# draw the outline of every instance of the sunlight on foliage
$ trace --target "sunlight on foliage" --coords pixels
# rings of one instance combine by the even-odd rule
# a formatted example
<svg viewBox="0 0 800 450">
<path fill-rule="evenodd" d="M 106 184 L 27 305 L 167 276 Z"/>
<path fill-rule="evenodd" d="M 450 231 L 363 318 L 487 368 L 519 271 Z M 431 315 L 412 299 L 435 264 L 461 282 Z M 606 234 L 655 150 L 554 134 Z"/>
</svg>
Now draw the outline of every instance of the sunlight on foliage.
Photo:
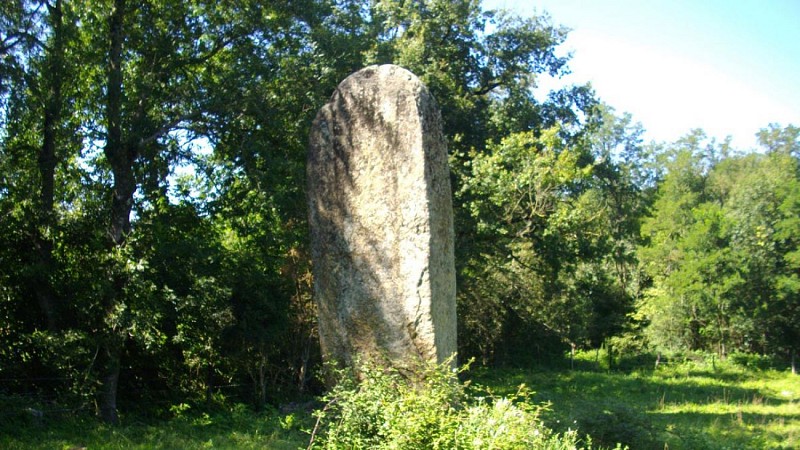
<svg viewBox="0 0 800 450">
<path fill-rule="evenodd" d="M 458 380 L 459 374 L 467 370 L 467 365 L 455 371 L 446 363 L 438 366 L 430 364 L 420 373 L 411 373 L 407 371 L 364 364 L 360 368 L 361 381 L 344 373 L 339 373 L 339 384 L 325 397 L 327 405 L 316 413 L 318 419 L 309 448 L 338 449 L 499 449 L 564 449 L 591 448 L 591 440 L 581 444 L 576 429 L 557 434 L 543 425 L 539 417 L 544 407 L 535 405 L 528 401 L 530 393 L 524 385 L 519 386 L 515 393 L 506 397 L 483 396 L 475 397 L 468 394 L 465 385 Z"/>
</svg>

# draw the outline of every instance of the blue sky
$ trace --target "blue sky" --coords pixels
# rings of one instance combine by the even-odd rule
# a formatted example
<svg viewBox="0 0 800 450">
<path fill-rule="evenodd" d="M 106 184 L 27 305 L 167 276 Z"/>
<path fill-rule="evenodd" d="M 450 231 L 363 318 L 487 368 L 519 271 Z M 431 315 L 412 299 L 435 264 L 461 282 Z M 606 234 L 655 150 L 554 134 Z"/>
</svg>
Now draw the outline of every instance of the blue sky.
<svg viewBox="0 0 800 450">
<path fill-rule="evenodd" d="M 578 83 L 591 82 L 598 96 L 620 112 L 628 112 L 647 129 L 646 140 L 673 142 L 693 128 L 703 128 L 709 136 L 722 140 L 731 135 L 735 147 L 746 149 L 755 146 L 754 133 L 772 123 L 800 125 L 800 0 L 511 0 L 484 0 L 484 9 L 504 8 L 523 16 L 549 12 L 553 23 L 573 29 L 560 52 L 573 51 L 572 73 L 559 82 Z M 542 87 L 553 87 L 553 82 L 542 80 Z"/>
</svg>

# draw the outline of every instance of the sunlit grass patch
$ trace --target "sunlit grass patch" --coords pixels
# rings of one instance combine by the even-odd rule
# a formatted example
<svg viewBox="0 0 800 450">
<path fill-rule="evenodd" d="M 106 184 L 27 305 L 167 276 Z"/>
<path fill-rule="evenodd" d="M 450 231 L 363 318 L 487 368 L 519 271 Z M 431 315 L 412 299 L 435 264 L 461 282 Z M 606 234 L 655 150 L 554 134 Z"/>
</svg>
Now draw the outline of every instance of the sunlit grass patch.
<svg viewBox="0 0 800 450">
<path fill-rule="evenodd" d="M 513 398 L 537 409 L 537 423 L 562 435 L 590 435 L 594 446 L 613 448 L 617 442 L 629 445 L 631 449 L 710 450 L 733 449 L 800 449 L 800 377 L 781 370 L 747 368 L 711 359 L 698 361 L 691 360 L 618 371 L 585 366 L 578 370 L 545 368 L 531 369 L 475 369 L 465 374 L 472 380 L 463 389 L 482 408 L 481 398 Z M 109 427 L 88 416 L 45 418 L 44 423 L 21 423 L 16 426 L 0 423 L 0 449 L 62 449 L 86 447 L 92 449 L 174 449 L 193 448 L 252 449 L 294 449 L 307 447 L 314 421 L 307 410 L 288 415 L 273 411 L 255 412 L 241 405 L 231 405 L 224 409 L 206 412 L 179 405 L 170 410 L 175 417 L 149 420 L 141 417 L 124 417 L 121 427 Z M 412 429 L 442 419 L 430 413 L 433 409 L 420 407 L 425 397 L 411 396 L 405 400 L 421 414 L 397 414 L 396 420 Z M 490 416 L 476 414 L 485 410 L 475 407 L 476 415 L 468 422 L 461 422 L 462 432 L 468 423 L 489 437 L 496 427 Z M 502 406 L 495 413 L 516 411 L 517 403 L 493 402 L 493 406 Z M 520 387 L 524 384 L 530 388 L 531 394 L 520 398 Z"/>
<path fill-rule="evenodd" d="M 549 401 L 552 406 L 544 418 L 549 426 L 556 428 L 578 425 L 580 433 L 589 433 L 596 442 L 606 445 L 621 442 L 635 448 L 702 449 L 729 449 L 800 448 L 800 377 L 787 372 L 771 369 L 761 370 L 743 367 L 713 358 L 696 358 L 654 366 L 629 369 L 625 372 L 609 370 L 601 365 L 593 366 L 596 359 L 584 357 L 580 370 L 488 370 L 478 374 L 479 382 L 501 390 L 523 382 L 535 390 L 534 401 Z"/>
</svg>

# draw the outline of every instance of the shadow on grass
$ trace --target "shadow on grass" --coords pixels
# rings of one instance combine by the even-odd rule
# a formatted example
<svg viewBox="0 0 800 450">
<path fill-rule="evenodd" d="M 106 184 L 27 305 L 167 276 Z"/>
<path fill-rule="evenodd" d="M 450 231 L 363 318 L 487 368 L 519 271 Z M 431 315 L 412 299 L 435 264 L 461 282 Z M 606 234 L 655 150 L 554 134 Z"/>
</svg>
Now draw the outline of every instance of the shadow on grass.
<svg viewBox="0 0 800 450">
<path fill-rule="evenodd" d="M 739 411 L 719 413 L 711 412 L 683 411 L 679 412 L 653 412 L 648 414 L 653 423 L 663 424 L 664 428 L 662 435 L 665 442 L 670 442 L 670 448 L 687 448 L 714 449 L 730 448 L 753 449 L 784 449 L 796 448 L 800 441 L 800 414 L 790 414 L 770 412 L 762 414 L 758 413 L 747 413 Z M 776 425 L 780 426 L 796 423 L 794 435 L 783 436 L 773 430 Z M 674 445 L 681 443 L 681 447 Z"/>
<path fill-rule="evenodd" d="M 87 448 L 95 450 L 110 449 L 183 449 L 204 448 L 227 449 L 295 449 L 307 446 L 308 436 L 302 429 L 308 428 L 310 417 L 282 415 L 275 411 L 257 412 L 236 405 L 229 410 L 210 413 L 198 412 L 186 414 L 167 420 L 155 420 L 145 417 L 123 417 L 121 425 L 112 427 L 102 423 L 89 414 L 81 414 L 68 417 L 47 418 L 37 421 L 22 419 L 13 426 L 0 423 L 0 449 L 38 449 Z"/>
<path fill-rule="evenodd" d="M 474 383 L 497 395 L 509 395 L 519 384 L 525 384 L 536 393 L 530 398 L 533 403 L 549 403 L 550 407 L 542 416 L 547 425 L 559 431 L 577 427 L 583 433 L 591 435 L 594 443 L 608 448 L 621 443 L 633 449 L 669 449 L 776 448 L 794 448 L 800 435 L 800 402 L 776 396 L 774 389 L 745 387 L 743 383 L 757 381 L 766 383 L 770 380 L 761 373 L 736 369 L 694 367 L 694 365 L 676 365 L 671 368 L 627 373 L 610 371 L 494 369 L 475 372 Z M 774 431 L 775 424 L 782 424 L 788 431 Z M 764 413 L 741 411 L 763 408 Z M 687 409 L 679 412 L 669 412 L 670 408 Z"/>
</svg>

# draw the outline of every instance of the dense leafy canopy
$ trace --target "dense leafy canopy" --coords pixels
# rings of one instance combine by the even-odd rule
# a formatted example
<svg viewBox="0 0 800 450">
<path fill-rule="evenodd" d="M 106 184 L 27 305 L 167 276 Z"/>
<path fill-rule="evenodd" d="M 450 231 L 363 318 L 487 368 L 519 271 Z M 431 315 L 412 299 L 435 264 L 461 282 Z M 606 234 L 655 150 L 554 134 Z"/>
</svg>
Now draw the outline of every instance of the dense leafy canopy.
<svg viewBox="0 0 800 450">
<path fill-rule="evenodd" d="M 797 322 L 798 294 L 797 276 L 798 190 L 800 163 L 794 154 L 797 146 L 796 128 L 788 126 L 784 133 L 772 127 L 759 133 L 764 152 L 726 156 L 727 149 L 714 143 L 703 143 L 703 136 L 696 132 L 677 144 L 668 158 L 666 176 L 659 186 L 651 217 L 644 219 L 643 232 L 647 243 L 640 251 L 642 264 L 652 283 L 643 295 L 643 310 L 649 317 L 648 333 L 654 343 L 665 347 L 697 349 L 713 349 L 723 354 L 731 350 L 743 350 L 767 354 L 784 354 L 797 352 L 799 327 Z"/>
</svg>

